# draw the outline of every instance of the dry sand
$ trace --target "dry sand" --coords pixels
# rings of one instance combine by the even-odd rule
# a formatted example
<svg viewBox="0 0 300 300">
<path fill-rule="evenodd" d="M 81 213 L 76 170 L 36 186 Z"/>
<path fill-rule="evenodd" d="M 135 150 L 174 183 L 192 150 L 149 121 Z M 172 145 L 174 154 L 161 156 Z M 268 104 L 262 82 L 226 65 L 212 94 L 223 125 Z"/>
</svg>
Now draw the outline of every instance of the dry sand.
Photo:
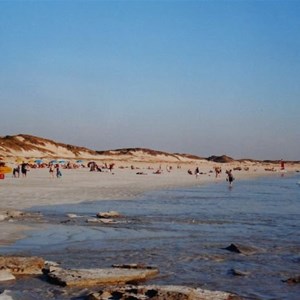
<svg viewBox="0 0 300 300">
<path fill-rule="evenodd" d="M 11 209 L 17 210 L 28 209 L 34 206 L 77 203 L 85 201 L 91 201 L 132 199 L 141 195 L 146 192 L 150 191 L 192 186 L 210 183 L 216 181 L 225 181 L 226 177 L 225 170 L 239 166 L 243 169 L 240 171 L 232 171 L 236 179 L 234 184 L 238 184 L 238 180 L 259 176 L 269 175 L 275 173 L 265 171 L 266 165 L 254 163 L 247 163 L 219 164 L 223 171 L 220 177 L 215 179 L 215 173 L 210 173 L 217 164 L 211 162 L 203 161 L 196 164 L 182 164 L 179 169 L 176 164 L 171 164 L 172 168 L 171 172 L 166 171 L 167 164 L 161 164 L 162 174 L 153 174 L 161 165 L 157 163 L 134 163 L 136 168 L 132 170 L 129 165 L 118 163 L 112 172 L 107 171 L 103 172 L 90 172 L 88 168 L 74 169 L 70 170 L 66 169 L 62 169 L 63 176 L 59 179 L 50 177 L 48 169 L 31 169 L 26 178 L 12 178 L 12 174 L 8 174 L 4 180 L 0 180 L 0 211 Z M 9 239 L 13 240 L 19 236 L 20 230 L 25 229 L 21 226 L 13 223 L 8 224 L 6 221 L 1 222 L 0 245 L 6 244 Z M 198 177 L 187 173 L 188 168 L 194 171 L 197 166 L 203 174 Z M 293 166 L 287 166 L 287 170 L 294 171 L 300 166 L 295 165 Z M 137 175 L 136 172 L 142 172 L 148 175 Z M 243 170 L 249 166 L 249 171 Z M 279 171 L 279 166 L 274 167 Z"/>
<path fill-rule="evenodd" d="M 101 172 L 90 172 L 89 168 L 71 169 L 62 169 L 63 176 L 59 179 L 50 177 L 48 169 L 31 169 L 26 178 L 12 178 L 11 174 L 6 175 L 5 179 L 0 181 L 0 198 L 1 200 L 0 209 L 27 209 L 33 206 L 42 205 L 66 204 L 97 200 L 110 200 L 131 199 L 151 190 L 158 190 L 197 185 L 213 182 L 217 180 L 220 181 L 227 179 L 224 170 L 235 167 L 231 164 L 222 164 L 223 171 L 220 177 L 216 179 L 214 173 L 209 173 L 216 164 L 206 162 L 198 165 L 201 172 L 205 173 L 196 178 L 196 176 L 187 174 L 188 168 L 194 172 L 197 165 L 183 165 L 178 169 L 176 165 L 172 166 L 171 172 L 167 172 L 166 165 L 161 165 L 162 174 L 152 174 L 159 169 L 159 164 L 135 164 L 135 170 L 133 170 L 123 164 L 119 164 L 125 168 L 116 167 L 112 172 L 107 171 Z M 264 171 L 263 167 L 252 166 L 249 171 L 233 171 L 234 175 L 236 179 L 262 175 L 271 173 Z M 137 175 L 138 172 L 146 173 L 148 175 Z"/>
</svg>

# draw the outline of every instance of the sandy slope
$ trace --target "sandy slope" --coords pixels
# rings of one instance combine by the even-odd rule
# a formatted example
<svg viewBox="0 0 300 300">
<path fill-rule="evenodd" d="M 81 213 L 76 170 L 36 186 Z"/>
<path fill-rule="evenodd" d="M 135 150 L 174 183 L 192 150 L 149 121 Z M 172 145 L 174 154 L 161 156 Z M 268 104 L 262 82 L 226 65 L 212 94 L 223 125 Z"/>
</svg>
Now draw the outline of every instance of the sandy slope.
<svg viewBox="0 0 300 300">
<path fill-rule="evenodd" d="M 20 135 L 0 137 L 0 159 L 2 159 L 8 163 L 14 163 L 16 159 L 27 161 L 33 161 L 36 159 L 42 159 L 47 162 L 48 162 L 54 159 L 63 159 L 74 162 L 80 159 L 86 160 L 119 161 L 129 161 L 166 162 L 190 162 L 198 158 L 194 156 L 192 159 L 190 155 L 184 155 L 168 153 L 149 149 L 135 148 L 104 151 L 96 151 L 83 147 L 70 145 L 39 137 L 20 134 Z"/>
</svg>

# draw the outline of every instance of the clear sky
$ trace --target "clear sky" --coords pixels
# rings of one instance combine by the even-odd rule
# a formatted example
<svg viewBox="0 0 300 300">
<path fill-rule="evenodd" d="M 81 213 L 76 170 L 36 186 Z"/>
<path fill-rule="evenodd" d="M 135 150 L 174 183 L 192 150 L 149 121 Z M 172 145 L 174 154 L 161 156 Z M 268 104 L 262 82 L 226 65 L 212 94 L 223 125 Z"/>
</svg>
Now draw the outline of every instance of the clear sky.
<svg viewBox="0 0 300 300">
<path fill-rule="evenodd" d="M 188 153 L 203 156 L 226 154 L 235 158 L 244 158 L 300 160 L 300 1 L 148 1 L 0 1 L 0 100 L 1 106 L 0 135 L 31 134 L 97 150 L 103 150 L 132 147 L 142 147 L 171 152 Z"/>
</svg>

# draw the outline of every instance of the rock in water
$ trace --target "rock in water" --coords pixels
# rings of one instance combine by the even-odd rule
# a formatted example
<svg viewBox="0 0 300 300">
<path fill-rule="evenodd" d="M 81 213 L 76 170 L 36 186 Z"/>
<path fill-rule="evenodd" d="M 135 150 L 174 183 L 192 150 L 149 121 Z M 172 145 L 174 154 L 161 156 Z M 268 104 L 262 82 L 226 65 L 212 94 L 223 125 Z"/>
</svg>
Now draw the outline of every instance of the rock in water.
<svg viewBox="0 0 300 300">
<path fill-rule="evenodd" d="M 114 299 L 123 300 L 127 299 L 144 300 L 150 299 L 157 300 L 214 300 L 241 300 L 241 298 L 235 295 L 226 292 L 205 290 L 198 288 L 197 289 L 183 286 L 159 286 L 155 285 L 147 286 L 136 286 L 126 285 L 128 286 L 110 288 L 111 287 L 92 293 L 88 297 L 89 300 L 99 300 Z"/>
<path fill-rule="evenodd" d="M 42 274 L 42 269 L 44 268 L 45 264 L 43 259 L 38 257 L 28 257 L 8 256 L 0 256 L 0 269 L 3 270 L 9 270 L 12 274 L 17 275 L 29 275 Z"/>
<path fill-rule="evenodd" d="M 227 247 L 222 249 L 230 251 L 236 253 L 238 253 L 246 255 L 251 255 L 256 253 L 260 251 L 257 248 L 243 245 L 235 244 L 231 244 Z"/>
<path fill-rule="evenodd" d="M 0 270 L 0 282 L 12 280 L 16 279 L 15 278 L 14 274 L 13 276 L 12 273 L 10 271 L 6 270 Z"/>
<path fill-rule="evenodd" d="M 157 268 L 155 268 L 155 267 L 142 264 L 136 264 L 132 263 L 134 264 L 113 264 L 112 267 L 115 268 L 132 269 L 144 269 L 144 270 L 148 269 L 157 270 Z"/>
<path fill-rule="evenodd" d="M 147 279 L 155 277 L 158 273 L 158 269 L 131 269 L 117 268 L 95 269 L 66 269 L 51 267 L 48 274 L 49 281 L 62 286 L 88 286 L 100 284 L 106 285 L 119 284 L 124 284 L 129 282 L 138 281 L 143 281 Z"/>
<path fill-rule="evenodd" d="M 106 212 L 101 212 L 97 213 L 97 217 L 100 218 L 116 218 L 121 217 L 121 214 L 119 212 L 115 211 L 110 211 Z"/>
<path fill-rule="evenodd" d="M 228 272 L 230 275 L 237 276 L 246 276 L 250 274 L 251 273 L 239 270 L 233 268 L 228 271 Z"/>
<path fill-rule="evenodd" d="M 71 213 L 70 213 L 66 215 L 67 217 L 73 219 L 74 218 L 78 218 L 78 215 Z"/>
<path fill-rule="evenodd" d="M 88 223 L 101 224 L 117 224 L 118 222 L 113 219 L 109 218 L 89 218 L 85 221 Z"/>
<path fill-rule="evenodd" d="M 282 281 L 290 284 L 299 284 L 300 282 L 300 274 L 299 276 L 291 277 L 285 280 Z"/>
</svg>

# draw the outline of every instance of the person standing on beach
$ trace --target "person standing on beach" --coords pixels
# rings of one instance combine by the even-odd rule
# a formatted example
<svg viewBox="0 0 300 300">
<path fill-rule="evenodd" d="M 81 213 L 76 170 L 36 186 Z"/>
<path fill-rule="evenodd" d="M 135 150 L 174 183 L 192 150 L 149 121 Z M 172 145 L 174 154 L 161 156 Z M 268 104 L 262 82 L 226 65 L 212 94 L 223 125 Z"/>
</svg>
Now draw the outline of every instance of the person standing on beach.
<svg viewBox="0 0 300 300">
<path fill-rule="evenodd" d="M 56 164 L 56 168 L 55 166 L 56 170 L 56 177 L 58 178 L 62 177 L 62 173 L 61 173 L 59 164 Z"/>
<path fill-rule="evenodd" d="M 234 176 L 233 178 L 232 170 L 226 170 L 227 177 L 226 181 L 230 182 L 229 183 L 229 186 L 232 186 L 232 182 L 234 181 Z"/>
<path fill-rule="evenodd" d="M 54 165 L 52 164 L 50 164 L 49 169 L 50 177 L 53 178 L 54 178 Z"/>
<path fill-rule="evenodd" d="M 13 169 L 13 177 L 15 178 L 19 178 L 20 176 L 20 169 L 21 169 L 20 165 L 18 165 L 14 168 Z"/>
<path fill-rule="evenodd" d="M 28 164 L 24 162 L 21 164 L 21 169 L 22 177 L 26 177 L 27 175 L 28 168 Z"/>
</svg>

